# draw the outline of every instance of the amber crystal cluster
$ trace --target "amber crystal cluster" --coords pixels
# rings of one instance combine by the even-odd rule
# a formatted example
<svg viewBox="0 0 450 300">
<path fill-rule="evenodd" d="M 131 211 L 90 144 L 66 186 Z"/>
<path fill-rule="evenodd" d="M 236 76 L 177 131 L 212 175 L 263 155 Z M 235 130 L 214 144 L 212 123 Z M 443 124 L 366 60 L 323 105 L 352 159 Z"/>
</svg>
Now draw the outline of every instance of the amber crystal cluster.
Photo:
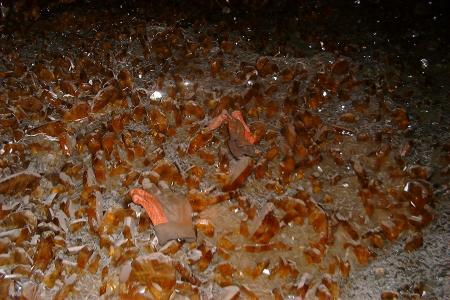
<svg viewBox="0 0 450 300">
<path fill-rule="evenodd" d="M 405 251 L 413 251 L 423 244 L 422 230 L 433 220 L 433 187 L 429 180 L 432 170 L 409 158 L 417 145 L 410 138 L 412 124 L 406 107 L 394 99 L 391 80 L 382 73 L 363 72 L 365 67 L 345 56 L 326 52 L 304 57 L 257 54 L 243 37 L 227 32 L 226 25 L 208 26 L 199 20 L 187 29 L 173 24 L 114 15 L 104 11 L 85 13 L 74 11 L 39 20 L 34 28 L 18 29 L 9 33 L 13 38 L 8 45 L 2 40 L 0 66 L 0 299 L 56 299 L 96 297 L 130 299 L 339 299 L 342 287 L 352 270 L 365 267 L 395 241 L 402 241 Z M 158 244 L 152 224 L 144 209 L 131 201 L 129 193 L 132 188 L 144 188 L 148 182 L 186 198 L 192 207 L 196 241 L 173 240 L 162 246 Z M 228 141 L 231 135 L 226 126 L 208 131 L 208 123 L 224 111 L 240 111 L 254 138 L 251 155 L 233 156 Z M 381 299 L 398 299 L 385 291 Z M 442 160 L 449 160 L 449 150 Z"/>
</svg>

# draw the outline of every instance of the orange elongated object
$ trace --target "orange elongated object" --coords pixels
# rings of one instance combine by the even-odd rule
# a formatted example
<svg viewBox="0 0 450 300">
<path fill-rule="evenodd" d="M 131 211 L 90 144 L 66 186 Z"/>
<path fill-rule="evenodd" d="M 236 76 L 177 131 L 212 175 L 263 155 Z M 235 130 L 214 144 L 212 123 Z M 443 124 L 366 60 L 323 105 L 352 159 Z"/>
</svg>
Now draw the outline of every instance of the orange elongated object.
<svg viewBox="0 0 450 300">
<path fill-rule="evenodd" d="M 177 239 L 182 239 L 188 241 L 193 241 L 196 237 L 192 222 L 192 208 L 187 198 L 180 194 L 167 190 L 160 191 L 156 186 L 150 187 L 150 192 L 137 188 L 130 191 L 133 202 L 144 207 L 154 226 L 154 229 L 160 245 L 163 245 L 170 240 Z"/>
<path fill-rule="evenodd" d="M 133 189 L 129 192 L 133 202 L 144 207 L 152 222 L 155 225 L 163 224 L 168 222 L 168 220 L 161 205 L 157 199 L 151 194 L 141 189 Z"/>
<path fill-rule="evenodd" d="M 256 139 L 251 132 L 249 127 L 248 126 L 245 122 L 242 115 L 241 111 L 237 110 L 235 111 L 233 111 L 231 115 L 234 119 L 239 120 L 242 125 L 244 128 L 244 136 L 247 141 L 251 144 L 254 144 L 256 140 Z"/>
<path fill-rule="evenodd" d="M 224 109 L 221 114 L 216 117 L 209 123 L 208 128 L 210 130 L 214 130 L 220 127 L 223 123 L 227 123 L 230 134 L 232 134 L 233 128 L 231 124 L 233 120 L 233 119 L 239 121 L 242 125 L 244 129 L 243 132 L 243 136 L 250 144 L 254 144 L 256 140 L 256 139 L 251 132 L 250 129 L 244 120 L 244 119 L 241 112 L 242 111 L 236 110 L 231 113 L 231 117 Z"/>
</svg>

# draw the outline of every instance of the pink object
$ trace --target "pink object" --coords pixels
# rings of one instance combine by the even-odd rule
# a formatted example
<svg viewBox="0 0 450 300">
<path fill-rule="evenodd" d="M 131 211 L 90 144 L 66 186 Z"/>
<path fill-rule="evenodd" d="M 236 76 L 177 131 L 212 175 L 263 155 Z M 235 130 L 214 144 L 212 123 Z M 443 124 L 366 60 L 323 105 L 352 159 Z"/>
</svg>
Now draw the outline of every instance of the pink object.
<svg viewBox="0 0 450 300">
<path fill-rule="evenodd" d="M 230 121 L 233 119 L 237 120 L 241 123 L 244 128 L 243 134 L 245 139 L 251 144 L 255 143 L 256 139 L 251 132 L 250 129 L 244 120 L 241 111 L 237 110 L 233 111 L 230 116 L 226 110 L 223 110 L 221 114 L 213 119 L 209 124 L 208 127 L 209 130 L 214 130 L 220 127 L 223 123 L 227 123 L 228 124 L 228 128 L 231 135 L 232 128 L 230 125 Z"/>
<path fill-rule="evenodd" d="M 150 218 L 154 226 L 155 232 L 160 245 L 163 245 L 170 240 L 177 239 L 182 239 L 186 241 L 193 241 L 196 237 L 192 222 L 192 208 L 186 197 L 168 190 L 159 191 L 159 189 L 155 187 L 150 192 L 136 188 L 131 190 L 130 193 L 132 200 L 137 204 L 143 206 Z"/>
<path fill-rule="evenodd" d="M 133 202 L 142 206 L 143 206 L 150 218 L 153 224 L 156 225 L 167 223 L 168 221 L 163 209 L 156 197 L 142 189 L 135 188 L 130 191 L 130 194 Z"/>
</svg>

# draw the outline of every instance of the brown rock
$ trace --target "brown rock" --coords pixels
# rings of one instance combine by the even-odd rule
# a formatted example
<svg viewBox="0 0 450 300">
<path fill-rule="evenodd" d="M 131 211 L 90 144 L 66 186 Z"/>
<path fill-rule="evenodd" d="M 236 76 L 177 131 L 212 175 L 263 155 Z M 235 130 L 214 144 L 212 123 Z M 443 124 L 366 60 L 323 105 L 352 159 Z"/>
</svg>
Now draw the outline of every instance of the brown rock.
<svg viewBox="0 0 450 300">
<path fill-rule="evenodd" d="M 228 146 L 233 156 L 238 159 L 239 158 L 246 155 L 249 156 L 255 156 L 255 151 L 254 146 L 245 138 L 244 131 L 245 131 L 244 127 L 239 120 L 234 119 L 230 119 L 228 126 L 230 137 L 228 142 Z"/>
<path fill-rule="evenodd" d="M 243 185 L 243 184 L 246 179 L 251 173 L 253 169 L 254 162 L 251 158 L 246 156 L 236 161 L 231 165 L 230 172 L 227 182 L 223 187 L 223 191 L 231 191 L 236 189 Z"/>
<path fill-rule="evenodd" d="M 266 203 L 266 204 L 255 219 L 252 222 L 249 227 L 249 232 L 253 241 L 260 243 L 265 243 L 269 242 L 272 237 L 279 232 L 280 228 L 279 222 L 273 213 L 274 207 L 273 203 Z"/>
<path fill-rule="evenodd" d="M 24 191 L 28 189 L 32 189 L 37 186 L 40 180 L 41 176 L 37 173 L 32 172 L 28 171 L 24 171 L 6 177 L 1 179 L 0 180 L 0 194 L 6 194 L 11 195 L 19 193 Z"/>
</svg>

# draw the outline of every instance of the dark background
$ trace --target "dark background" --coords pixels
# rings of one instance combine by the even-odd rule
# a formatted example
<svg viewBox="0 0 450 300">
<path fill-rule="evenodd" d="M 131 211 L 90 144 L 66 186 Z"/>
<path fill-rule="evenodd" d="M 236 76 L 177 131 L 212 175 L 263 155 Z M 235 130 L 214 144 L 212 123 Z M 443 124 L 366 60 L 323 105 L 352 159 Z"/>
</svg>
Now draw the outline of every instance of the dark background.
<svg viewBox="0 0 450 300">
<path fill-rule="evenodd" d="M 287 54 L 295 56 L 306 56 L 311 47 L 319 48 L 323 46 L 327 51 L 339 51 L 346 55 L 370 51 L 372 56 L 377 59 L 377 51 L 388 53 L 395 64 L 420 67 L 420 59 L 425 58 L 432 64 L 448 64 L 450 19 L 448 15 L 450 5 L 450 1 L 442 0 L 387 1 L 377 0 L 334 1 L 330 0 L 309 1 L 301 0 L 280 0 L 276 1 L 264 0 L 216 0 L 212 1 L 192 0 L 152 1 L 134 0 L 128 1 L 108 0 L 104 1 L 84 0 L 1 0 L 1 31 L 15 30 L 32 26 L 33 22 L 39 19 L 50 18 L 65 11 L 76 10 L 107 10 L 116 14 L 127 14 L 131 17 L 138 16 L 164 22 L 186 26 L 204 23 L 221 25 L 224 29 L 224 34 L 231 30 L 241 32 L 254 42 L 255 50 L 269 54 Z"/>
</svg>

